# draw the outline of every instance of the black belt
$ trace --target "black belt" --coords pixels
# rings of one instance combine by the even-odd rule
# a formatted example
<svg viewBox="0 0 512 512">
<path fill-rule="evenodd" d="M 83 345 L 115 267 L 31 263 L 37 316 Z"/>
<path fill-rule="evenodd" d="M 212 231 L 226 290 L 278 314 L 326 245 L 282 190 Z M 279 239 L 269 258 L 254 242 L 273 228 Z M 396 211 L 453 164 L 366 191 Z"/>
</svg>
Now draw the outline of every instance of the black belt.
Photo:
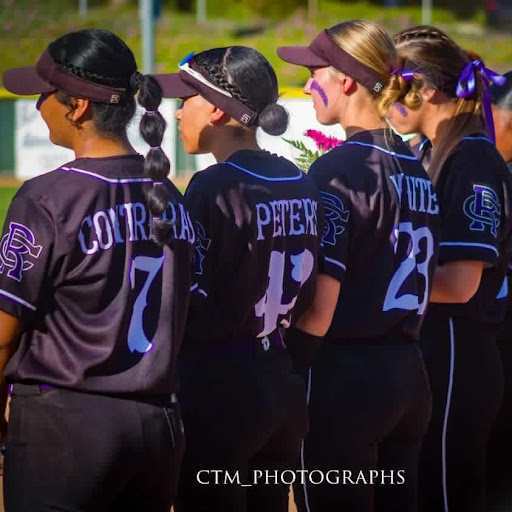
<svg viewBox="0 0 512 512">
<path fill-rule="evenodd" d="M 210 341 L 186 339 L 183 344 L 180 351 L 180 355 L 198 355 L 200 354 L 218 356 L 237 356 L 254 357 L 265 354 L 272 350 L 279 349 L 284 349 L 285 347 L 280 331 L 277 329 L 271 333 L 262 337 L 250 337 L 218 339 Z"/>
<path fill-rule="evenodd" d="M 79 393 L 97 396 L 102 396 L 127 400 L 132 400 L 151 404 L 159 406 L 164 406 L 177 403 L 177 393 L 145 395 L 142 393 L 125 393 L 127 394 L 100 392 L 87 390 L 63 388 L 44 384 L 36 384 L 20 382 L 10 383 L 8 390 L 8 395 L 29 396 L 39 395 L 46 391 L 52 390 L 56 390 L 64 392 Z"/>
<path fill-rule="evenodd" d="M 390 332 L 383 335 L 376 336 L 358 337 L 336 338 L 325 338 L 326 343 L 338 346 L 348 346 L 352 347 L 363 346 L 391 346 L 410 345 L 418 342 L 413 337 L 402 332 L 400 333 L 394 332 Z"/>
</svg>

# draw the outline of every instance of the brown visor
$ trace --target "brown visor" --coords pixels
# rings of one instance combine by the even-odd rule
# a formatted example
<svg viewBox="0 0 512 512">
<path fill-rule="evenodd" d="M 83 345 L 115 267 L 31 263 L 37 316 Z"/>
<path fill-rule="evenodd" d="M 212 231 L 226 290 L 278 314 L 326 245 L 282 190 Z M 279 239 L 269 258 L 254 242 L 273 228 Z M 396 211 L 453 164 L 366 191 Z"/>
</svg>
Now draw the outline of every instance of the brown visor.
<svg viewBox="0 0 512 512">
<path fill-rule="evenodd" d="M 193 54 L 189 54 L 179 65 L 180 69 L 180 73 L 154 75 L 161 87 L 163 92 L 163 96 L 169 98 L 185 98 L 199 94 L 212 104 L 219 108 L 244 125 L 249 126 L 257 124 L 258 113 L 253 110 L 235 98 L 228 92 L 213 84 L 211 80 L 200 73 L 194 63 L 193 58 Z"/>
<path fill-rule="evenodd" d="M 346 52 L 335 43 L 326 30 L 323 30 L 312 42 L 309 47 L 304 46 L 284 47 L 280 47 L 276 50 L 280 58 L 285 61 L 293 64 L 311 68 L 332 66 L 338 70 L 346 74 L 373 92 L 378 93 L 385 87 L 382 79 L 376 72 L 359 61 Z"/>
<path fill-rule="evenodd" d="M 3 75 L 3 85 L 8 91 L 20 95 L 34 95 L 61 90 L 71 96 L 88 99 L 94 102 L 114 104 L 120 102 L 127 91 L 123 88 L 115 88 L 89 81 L 71 74 L 59 68 L 52 58 L 47 48 L 41 56 L 36 66 L 32 66 L 8 69 Z"/>
</svg>

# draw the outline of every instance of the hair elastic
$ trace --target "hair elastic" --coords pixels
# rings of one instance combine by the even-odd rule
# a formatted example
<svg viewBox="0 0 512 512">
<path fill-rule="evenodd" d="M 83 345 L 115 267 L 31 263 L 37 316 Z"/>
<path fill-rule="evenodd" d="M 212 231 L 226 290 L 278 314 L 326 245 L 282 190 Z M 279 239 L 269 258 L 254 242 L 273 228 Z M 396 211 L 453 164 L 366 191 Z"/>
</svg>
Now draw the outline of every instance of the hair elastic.
<svg viewBox="0 0 512 512">
<path fill-rule="evenodd" d="M 154 115 L 159 113 L 159 111 L 157 110 L 147 110 L 146 109 L 145 114 Z"/>
<path fill-rule="evenodd" d="M 153 185 L 162 185 L 165 183 L 161 181 L 155 181 L 154 180 Z"/>
<path fill-rule="evenodd" d="M 411 70 L 405 70 L 400 67 L 396 67 L 390 74 L 391 76 L 395 76 L 400 75 L 405 80 L 403 81 L 409 82 L 413 80 L 414 78 L 414 72 Z"/>
</svg>

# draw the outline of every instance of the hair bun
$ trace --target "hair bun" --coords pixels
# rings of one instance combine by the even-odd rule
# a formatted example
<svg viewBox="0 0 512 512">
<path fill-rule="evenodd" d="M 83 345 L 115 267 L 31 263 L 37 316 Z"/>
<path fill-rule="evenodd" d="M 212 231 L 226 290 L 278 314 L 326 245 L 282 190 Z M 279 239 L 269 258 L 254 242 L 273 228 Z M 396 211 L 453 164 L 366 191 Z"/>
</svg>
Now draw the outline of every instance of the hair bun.
<svg viewBox="0 0 512 512">
<path fill-rule="evenodd" d="M 130 84 L 131 88 L 137 91 L 140 89 L 143 83 L 144 79 L 144 74 L 143 76 L 140 72 L 136 71 L 134 71 L 130 78 Z"/>
<path fill-rule="evenodd" d="M 272 103 L 265 107 L 258 117 L 258 125 L 267 133 L 274 136 L 282 135 L 288 127 L 289 115 L 286 109 L 282 106 L 276 103 Z"/>
</svg>

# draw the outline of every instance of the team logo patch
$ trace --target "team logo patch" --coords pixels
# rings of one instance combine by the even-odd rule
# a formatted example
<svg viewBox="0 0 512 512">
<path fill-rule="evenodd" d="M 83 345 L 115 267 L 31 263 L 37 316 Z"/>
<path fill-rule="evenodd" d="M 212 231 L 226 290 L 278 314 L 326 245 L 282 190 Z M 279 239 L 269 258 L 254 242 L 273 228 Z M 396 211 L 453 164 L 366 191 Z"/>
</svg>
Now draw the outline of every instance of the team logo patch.
<svg viewBox="0 0 512 512">
<path fill-rule="evenodd" d="M 466 216 L 471 219 L 470 230 L 475 231 L 484 231 L 486 226 L 488 226 L 493 236 L 497 237 L 497 229 L 500 223 L 499 215 L 501 214 L 501 206 L 498 198 L 495 192 L 492 188 L 482 185 L 474 185 L 473 186 L 474 193 L 464 200 L 463 209 Z"/>
<path fill-rule="evenodd" d="M 251 121 L 251 117 L 247 114 L 243 114 L 240 120 L 242 123 L 247 124 Z"/>
<path fill-rule="evenodd" d="M 325 218 L 324 228 L 322 240 L 324 243 L 335 246 L 338 236 L 343 233 L 348 222 L 350 214 L 349 210 L 346 210 L 342 201 L 339 197 L 325 192 L 321 192 L 322 200 L 324 208 Z"/>
<path fill-rule="evenodd" d="M 383 84 L 379 82 L 376 82 L 373 88 L 374 91 L 378 93 L 383 89 Z"/>
<path fill-rule="evenodd" d="M 205 230 L 201 223 L 196 221 L 196 230 L 195 253 L 194 258 L 195 264 L 195 268 L 196 274 L 201 275 L 203 274 L 203 262 L 206 254 L 211 244 L 211 239 L 207 238 L 206 235 Z"/>
<path fill-rule="evenodd" d="M 7 276 L 19 282 L 21 281 L 23 272 L 29 270 L 34 266 L 34 262 L 39 256 L 42 250 L 42 246 L 36 244 L 34 235 L 31 230 L 22 224 L 11 222 L 9 226 L 9 232 L 4 235 L 0 242 L 0 274 L 7 270 Z"/>
</svg>

